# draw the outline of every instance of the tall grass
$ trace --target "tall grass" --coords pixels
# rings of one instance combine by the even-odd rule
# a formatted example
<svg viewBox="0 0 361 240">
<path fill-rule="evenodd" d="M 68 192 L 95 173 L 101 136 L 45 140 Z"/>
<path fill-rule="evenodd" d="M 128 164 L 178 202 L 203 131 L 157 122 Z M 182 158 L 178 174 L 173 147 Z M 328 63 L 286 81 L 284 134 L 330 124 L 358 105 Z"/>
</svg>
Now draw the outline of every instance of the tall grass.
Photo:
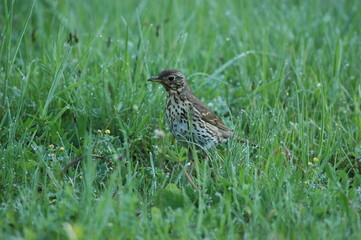
<svg viewBox="0 0 361 240">
<path fill-rule="evenodd" d="M 360 156 L 361 115 L 360 110 L 361 3 L 357 1 L 281 1 L 109 1 L 17 1 L 3 0 L 0 7 L 3 16 L 0 20 L 0 90 L 0 202 L 0 239 L 164 239 L 357 239 L 361 237 L 360 207 L 361 199 Z M 178 68 L 187 76 L 194 92 L 239 135 L 257 144 L 257 148 L 235 141 L 209 153 L 208 160 L 181 147 L 170 134 L 164 118 L 165 93 L 162 87 L 147 83 L 146 79 L 167 68 Z M 190 154 L 195 162 L 193 174 L 188 178 Z M 80 161 L 63 171 L 66 165 L 81 157 Z"/>
</svg>

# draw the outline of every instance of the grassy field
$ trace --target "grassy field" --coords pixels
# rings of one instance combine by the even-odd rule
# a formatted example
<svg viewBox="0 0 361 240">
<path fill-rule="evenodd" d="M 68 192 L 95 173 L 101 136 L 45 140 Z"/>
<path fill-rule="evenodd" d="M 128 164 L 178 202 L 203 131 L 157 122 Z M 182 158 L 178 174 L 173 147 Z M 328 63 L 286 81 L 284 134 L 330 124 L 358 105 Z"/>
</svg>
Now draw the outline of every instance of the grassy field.
<svg viewBox="0 0 361 240">
<path fill-rule="evenodd" d="M 189 1 L 122 1 L 100 0 L 84 1 L 54 0 L 20 1 L 2 0 L 0 4 L 0 222 L 0 239 L 290 239 L 361 239 L 361 161 L 361 51 L 361 2 L 348 0 L 262 1 L 203 0 Z M 258 148 L 233 141 L 209 153 L 209 158 L 206 162 L 201 154 L 189 153 L 177 143 L 170 133 L 165 120 L 165 90 L 159 85 L 145 81 L 165 68 L 177 68 L 187 76 L 194 92 L 239 135 L 257 144 Z M 198 191 L 187 178 L 189 154 L 194 154 L 195 168 L 191 177 Z M 64 170 L 67 165 L 82 156 L 82 160 Z"/>
</svg>

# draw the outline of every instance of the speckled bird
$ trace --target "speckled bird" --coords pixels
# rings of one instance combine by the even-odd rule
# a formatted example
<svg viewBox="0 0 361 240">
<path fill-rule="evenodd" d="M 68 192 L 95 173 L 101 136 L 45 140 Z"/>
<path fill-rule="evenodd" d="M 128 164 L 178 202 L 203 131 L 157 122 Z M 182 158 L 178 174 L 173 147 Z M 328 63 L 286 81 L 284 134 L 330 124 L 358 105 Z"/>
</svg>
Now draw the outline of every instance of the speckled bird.
<svg viewBox="0 0 361 240">
<path fill-rule="evenodd" d="M 223 122 L 223 121 L 210 110 L 194 95 L 190 88 L 187 80 L 181 72 L 175 69 L 168 69 L 161 72 L 158 76 L 149 78 L 148 81 L 157 82 L 161 84 L 167 91 L 166 110 L 167 121 L 171 132 L 179 142 L 186 144 L 190 142 L 193 143 L 204 149 L 208 149 L 213 148 L 222 143 L 227 142 L 233 133 Z"/>
</svg>

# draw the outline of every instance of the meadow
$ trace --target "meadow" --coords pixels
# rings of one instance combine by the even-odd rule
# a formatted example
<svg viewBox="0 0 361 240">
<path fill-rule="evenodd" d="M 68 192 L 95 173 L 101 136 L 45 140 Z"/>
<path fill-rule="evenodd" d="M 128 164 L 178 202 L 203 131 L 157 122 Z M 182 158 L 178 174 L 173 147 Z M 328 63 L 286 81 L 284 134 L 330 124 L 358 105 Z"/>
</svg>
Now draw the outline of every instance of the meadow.
<svg viewBox="0 0 361 240">
<path fill-rule="evenodd" d="M 83 1 L 55 0 L 16 1 L 1 0 L 0 8 L 0 239 L 288 239 L 361 239 L 361 176 L 361 0 L 306 0 L 302 1 L 262 0 L 130 1 L 92 0 Z M 147 82 L 148 78 L 167 68 L 179 69 L 186 75 L 195 94 L 240 136 L 249 139 L 255 146 L 232 140 L 219 148 L 211 150 L 206 160 L 196 150 L 189 151 L 176 142 L 165 121 L 165 91 L 160 85 Z M 191 175 L 189 167 L 190 155 L 194 160 L 194 169 Z"/>
</svg>

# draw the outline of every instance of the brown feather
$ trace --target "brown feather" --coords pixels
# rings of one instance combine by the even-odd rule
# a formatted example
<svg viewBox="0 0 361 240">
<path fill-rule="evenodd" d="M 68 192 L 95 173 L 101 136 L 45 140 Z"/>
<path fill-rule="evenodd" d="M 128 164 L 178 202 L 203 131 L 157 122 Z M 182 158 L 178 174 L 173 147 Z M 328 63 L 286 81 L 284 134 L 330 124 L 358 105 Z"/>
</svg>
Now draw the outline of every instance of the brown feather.
<svg viewBox="0 0 361 240">
<path fill-rule="evenodd" d="M 215 126 L 220 129 L 227 132 L 230 132 L 230 129 L 226 127 L 222 120 L 204 105 L 192 92 L 188 92 L 187 96 L 189 101 L 192 103 L 196 110 L 197 109 L 201 114 L 202 121 L 203 120 L 214 126 Z"/>
</svg>

